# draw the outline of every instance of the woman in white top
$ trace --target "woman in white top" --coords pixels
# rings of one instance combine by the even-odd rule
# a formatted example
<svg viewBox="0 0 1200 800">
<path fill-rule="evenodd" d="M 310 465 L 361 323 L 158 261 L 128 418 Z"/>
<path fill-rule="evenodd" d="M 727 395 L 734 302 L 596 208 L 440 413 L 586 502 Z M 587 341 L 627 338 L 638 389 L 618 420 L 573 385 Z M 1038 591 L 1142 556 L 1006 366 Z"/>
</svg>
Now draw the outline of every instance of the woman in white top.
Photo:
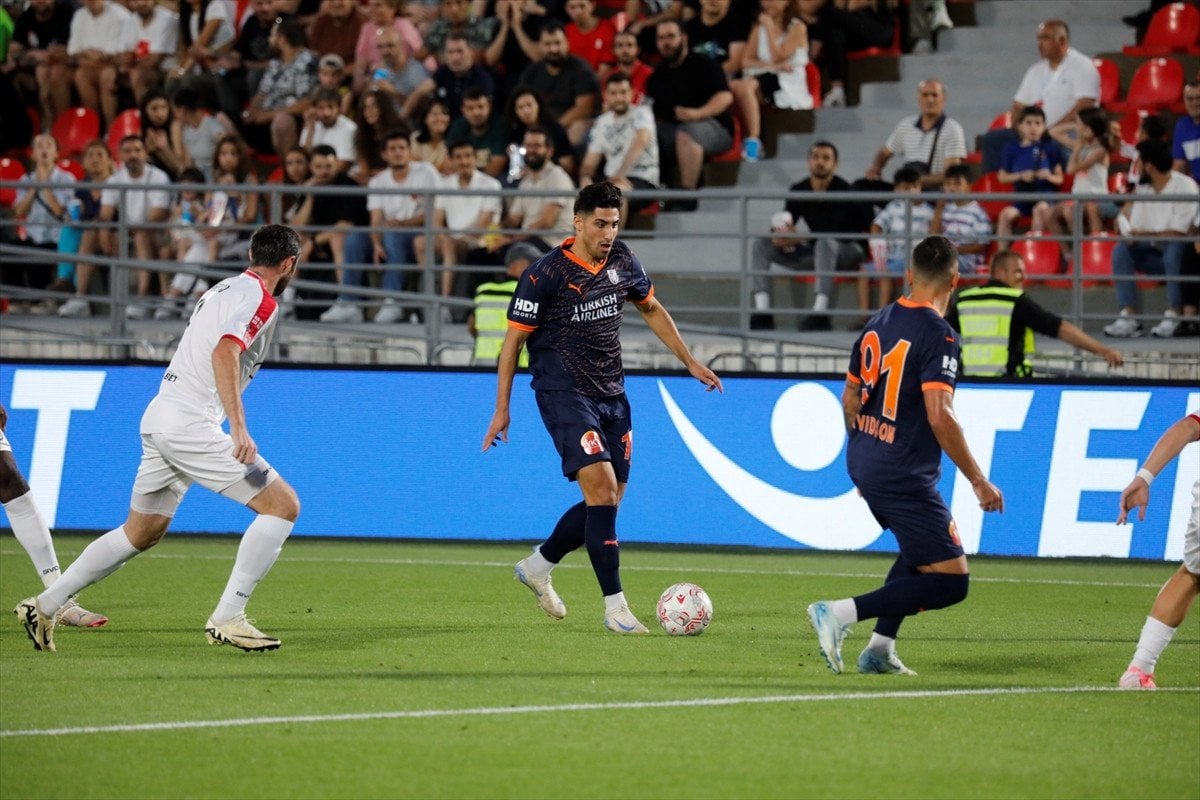
<svg viewBox="0 0 1200 800">
<path fill-rule="evenodd" d="M 1097 109 L 1086 109 L 1077 114 L 1074 139 L 1060 138 L 1061 143 L 1072 148 L 1066 171 L 1074 176 L 1072 193 L 1076 195 L 1108 194 L 1108 169 L 1110 157 L 1108 146 L 1108 123 L 1104 111 Z M 1114 218 L 1118 210 L 1116 204 L 1111 202 L 1085 201 L 1083 205 L 1084 233 L 1091 234 L 1103 230 L 1104 220 Z M 1049 217 L 1049 232 L 1056 235 L 1071 235 L 1074 215 L 1074 201 L 1065 201 L 1055 205 Z M 1070 241 L 1063 241 L 1059 243 L 1065 260 L 1071 259 L 1072 245 Z"/>
<path fill-rule="evenodd" d="M 807 78 L 808 50 L 807 27 L 800 18 L 796 0 L 761 0 L 762 12 L 751 29 L 743 73 L 757 80 L 761 96 L 778 109 L 813 109 L 813 99 L 809 93 Z"/>
<path fill-rule="evenodd" d="M 221 74 L 233 64 L 228 59 L 236 38 L 233 4 L 227 0 L 180 0 L 179 9 L 178 66 L 170 73 L 166 88 L 168 95 L 173 95 L 180 82 L 199 91 L 208 91 L 214 93 L 222 111 L 228 114 L 236 114 L 239 107 L 238 98 Z"/>
</svg>

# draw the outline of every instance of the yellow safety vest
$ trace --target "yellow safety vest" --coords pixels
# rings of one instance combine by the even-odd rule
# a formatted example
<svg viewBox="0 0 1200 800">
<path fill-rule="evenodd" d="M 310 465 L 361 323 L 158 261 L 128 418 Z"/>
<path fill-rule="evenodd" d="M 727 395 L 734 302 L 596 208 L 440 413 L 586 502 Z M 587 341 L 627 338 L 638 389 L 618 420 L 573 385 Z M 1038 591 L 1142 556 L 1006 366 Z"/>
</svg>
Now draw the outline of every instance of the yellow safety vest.
<svg viewBox="0 0 1200 800">
<path fill-rule="evenodd" d="M 477 365 L 496 364 L 508 328 L 507 319 L 507 309 L 517 286 L 517 281 L 512 279 L 500 282 L 489 282 L 479 285 L 474 298 L 474 309 L 476 336 L 473 362 Z M 523 347 L 519 361 L 519 366 L 528 367 L 528 353 Z"/>
<path fill-rule="evenodd" d="M 1023 294 L 1023 290 L 999 286 L 983 286 L 964 289 L 959 293 L 957 306 L 962 343 L 962 361 L 964 374 L 971 376 L 1003 376 L 1007 374 L 1010 357 L 1009 346 L 1012 317 L 1017 299 Z M 1014 368 L 1014 375 L 1027 378 L 1032 372 L 1032 367 L 1026 360 Z M 1025 332 L 1025 356 L 1034 352 L 1034 333 L 1028 327 Z"/>
</svg>

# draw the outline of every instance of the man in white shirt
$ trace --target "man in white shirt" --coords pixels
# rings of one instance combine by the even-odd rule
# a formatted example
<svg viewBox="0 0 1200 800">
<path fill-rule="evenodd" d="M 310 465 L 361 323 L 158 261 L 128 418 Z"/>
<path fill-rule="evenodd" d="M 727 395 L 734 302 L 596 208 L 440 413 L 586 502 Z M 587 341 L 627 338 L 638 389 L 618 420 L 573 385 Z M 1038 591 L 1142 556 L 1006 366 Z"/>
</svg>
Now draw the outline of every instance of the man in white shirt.
<svg viewBox="0 0 1200 800">
<path fill-rule="evenodd" d="M 658 188 L 660 177 L 659 155 L 655 121 L 650 106 L 633 105 L 633 89 L 629 76 L 616 71 L 605 83 L 604 96 L 605 112 L 598 117 L 589 134 L 587 149 L 580 171 L 581 187 L 593 183 L 603 157 L 603 176 L 624 192 Z M 622 196 L 626 206 L 621 209 L 621 218 L 626 219 L 628 212 L 628 200 Z M 639 208 L 647 204 L 651 200 L 638 203 Z"/>
<path fill-rule="evenodd" d="M 1127 205 L 1118 221 L 1123 240 L 1113 250 L 1112 265 L 1120 316 L 1103 330 L 1109 336 L 1125 338 L 1141 335 L 1142 325 L 1135 317 L 1139 298 L 1134 272 L 1177 277 L 1182 273 L 1186 248 L 1193 244 L 1187 238 L 1200 213 L 1200 188 L 1191 177 L 1175 171 L 1169 144 L 1158 140 L 1146 140 L 1137 145 L 1146 182 L 1138 185 L 1134 201 Z M 1180 311 L 1191 318 L 1197 315 L 1197 306 L 1184 304 L 1182 283 L 1173 281 L 1166 284 L 1168 307 L 1163 318 L 1151 331 L 1155 337 L 1172 337 L 1180 332 Z M 1145 199 L 1154 195 L 1194 196 L 1198 199 L 1155 202 Z"/>
<path fill-rule="evenodd" d="M 945 114 L 945 87 L 939 80 L 924 80 L 918 86 L 919 114 L 903 117 L 876 155 L 872 165 L 865 171 L 865 177 L 874 180 L 881 179 L 884 167 L 893 156 L 898 156 L 902 166 L 923 165 L 918 170 L 921 174 L 922 189 L 937 189 L 943 184 L 946 168 L 961 163 L 967 153 L 964 132 L 960 123 Z"/>
<path fill-rule="evenodd" d="M 570 176 L 553 160 L 553 145 L 546 129 L 531 126 L 524 135 L 523 144 L 525 151 L 525 172 L 518 185 L 521 192 L 510 206 L 500 226 L 506 229 L 520 229 L 522 233 L 514 236 L 514 240 L 529 240 L 545 252 L 574 231 L 573 205 L 575 188 Z M 549 190 L 562 190 L 564 195 L 547 197 L 529 194 Z"/>
<path fill-rule="evenodd" d="M 1012 128 L 988 131 L 982 139 L 983 172 L 998 170 L 1001 155 L 1006 145 L 1018 138 L 1017 127 L 1021 110 L 1026 106 L 1037 105 L 1045 112 L 1047 131 L 1063 126 L 1072 127 L 1078 110 L 1095 107 L 1100 96 L 1100 77 L 1092 59 L 1070 46 L 1068 24 L 1060 19 L 1050 19 L 1040 24 L 1037 33 L 1037 46 L 1041 59 L 1028 69 L 1013 99 L 1011 110 Z"/>
<path fill-rule="evenodd" d="M 109 178 L 101 195 L 100 221 L 111 223 L 120 215 L 120 219 L 130 231 L 136 259 L 143 262 L 155 259 L 157 255 L 154 243 L 157 231 L 143 227 L 147 223 L 163 223 L 168 219 L 171 197 L 169 176 L 160 169 L 147 163 L 147 151 L 141 138 L 136 135 L 128 135 L 120 141 L 120 153 L 123 166 Z M 135 271 L 137 281 L 137 294 L 139 298 L 150 297 L 151 273 L 145 269 L 139 269 Z M 130 303 L 126 308 L 127 318 L 144 319 L 153 310 L 145 304 Z M 138 184 L 148 188 L 123 190 L 117 187 Z M 148 187 L 163 187 L 154 190 Z"/>
<path fill-rule="evenodd" d="M 338 172 L 346 172 L 355 161 L 355 146 L 354 142 L 357 129 L 356 123 L 340 113 L 341 95 L 334 89 L 319 89 L 313 99 L 312 113 L 301 134 L 301 146 L 310 152 L 319 145 L 330 145 L 337 154 Z"/>
<path fill-rule="evenodd" d="M 68 55 L 77 61 L 78 67 L 75 72 L 75 85 L 83 105 L 101 114 L 106 128 L 118 113 L 117 97 L 118 56 L 131 48 L 129 38 L 133 25 L 133 15 L 120 4 L 106 0 L 85 0 L 72 17 L 70 38 L 67 46 Z"/>
<path fill-rule="evenodd" d="M 372 229 L 397 228 L 402 230 L 355 232 L 348 235 L 345 242 L 346 267 L 342 271 L 342 288 L 360 286 L 362 282 L 362 265 L 379 263 L 393 265 L 413 265 L 415 261 L 413 229 L 424 226 L 430 194 L 420 193 L 415 190 L 435 190 L 439 184 L 438 172 L 427 162 L 413 160 L 407 131 L 398 130 L 385 135 L 382 156 L 389 167 L 370 179 L 367 205 Z M 354 293 L 343 291 L 336 302 L 320 316 L 321 322 L 362 322 L 362 308 L 354 304 Z M 387 297 L 374 318 L 375 323 L 394 323 L 402 318 L 402 308 L 394 297 Z M 386 291 L 401 292 L 404 286 L 405 272 L 399 269 L 384 269 L 381 284 Z"/>
<path fill-rule="evenodd" d="M 279 313 L 274 296 L 280 294 L 296 271 L 300 250 L 299 236 L 287 226 L 269 225 L 259 229 L 251 239 L 249 269 L 214 286 L 198 302 L 162 380 L 160 390 L 145 411 L 140 424 L 142 456 L 125 523 L 93 541 L 49 589 L 23 601 L 14 609 L 37 651 L 55 650 L 53 635 L 55 614 L 77 593 L 119 569 L 124 562 L 155 545 L 162 539 L 185 493 L 194 482 L 252 509 L 257 515 L 243 535 L 228 583 L 204 630 L 209 644 L 227 644 L 248 651 L 275 650 L 282 642 L 261 632 L 246 618 L 245 607 L 255 587 L 273 565 L 299 514 L 299 502 L 295 492 L 259 453 L 249 431 L 241 395 L 265 358 Z M 220 427 L 226 418 L 229 422 L 229 434 Z"/>
<path fill-rule="evenodd" d="M 444 268 L 441 274 L 440 288 L 442 296 L 472 297 L 474 293 L 468 285 L 470 276 L 466 273 L 453 271 L 454 266 L 463 263 L 468 251 L 481 246 L 481 232 L 498 223 L 501 216 L 500 182 L 476 168 L 476 156 L 474 146 L 464 139 L 455 139 L 448 144 L 449 156 L 455 172 L 440 179 L 443 189 L 495 193 L 490 195 L 437 195 L 434 206 L 434 227 L 437 231 L 436 248 Z M 413 242 L 418 259 L 422 258 L 426 244 L 424 236 L 418 235 Z M 451 319 L 465 319 L 467 313 L 465 309 L 451 309 Z"/>
<path fill-rule="evenodd" d="M 127 50 L 121 54 L 118 62 L 120 74 L 128 80 L 136 104 L 140 105 L 144 94 L 161 83 L 168 60 L 172 60 L 178 48 L 179 16 L 154 0 L 129 0 L 129 9 L 132 13 L 127 38 Z"/>
</svg>

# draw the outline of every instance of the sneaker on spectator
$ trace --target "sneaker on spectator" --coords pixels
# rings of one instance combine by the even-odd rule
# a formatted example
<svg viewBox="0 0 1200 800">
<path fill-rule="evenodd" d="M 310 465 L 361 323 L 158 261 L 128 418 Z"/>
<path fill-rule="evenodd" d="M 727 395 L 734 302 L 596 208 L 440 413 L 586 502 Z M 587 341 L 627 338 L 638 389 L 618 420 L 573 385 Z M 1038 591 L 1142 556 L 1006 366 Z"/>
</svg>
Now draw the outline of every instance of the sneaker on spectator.
<svg viewBox="0 0 1200 800">
<path fill-rule="evenodd" d="M 150 314 L 149 310 L 146 306 L 138 304 L 137 300 L 141 300 L 139 298 L 125 307 L 125 315 L 127 319 L 138 320 L 147 318 Z"/>
<path fill-rule="evenodd" d="M 90 305 L 88 301 L 80 297 L 76 297 L 68 300 L 58 309 L 58 315 L 62 317 L 71 318 L 83 318 L 91 316 Z"/>
<path fill-rule="evenodd" d="M 180 312 L 180 306 L 173 300 L 168 298 L 164 298 L 162 303 L 154 312 L 153 319 L 158 320 L 166 320 L 179 318 Z"/>
<path fill-rule="evenodd" d="M 1140 322 L 1135 319 L 1126 311 L 1122 311 L 1118 318 L 1104 328 L 1105 335 L 1116 338 L 1128 338 L 1140 336 L 1142 333 L 1142 326 Z"/>
<path fill-rule="evenodd" d="M 399 322 L 403 316 L 403 312 L 399 304 L 392 298 L 387 298 L 374 317 L 374 322 L 381 324 L 390 324 Z"/>
<path fill-rule="evenodd" d="M 839 85 L 835 85 L 827 92 L 823 98 L 822 103 L 823 107 L 845 107 L 847 103 L 845 93 L 843 87 Z"/>
<path fill-rule="evenodd" d="M 954 29 L 954 25 L 950 17 L 945 3 L 937 3 L 930 9 L 930 27 L 933 31 Z"/>
<path fill-rule="evenodd" d="M 1174 336 L 1180 325 L 1177 313 L 1173 310 L 1169 309 L 1164 313 L 1163 319 L 1151 329 L 1152 336 L 1163 338 L 1170 338 Z"/>
<path fill-rule="evenodd" d="M 319 321 L 325 323 L 361 323 L 363 320 L 362 309 L 347 302 L 337 301 L 319 316 Z"/>
<path fill-rule="evenodd" d="M 760 139 L 753 137 L 743 139 L 742 156 L 743 160 L 751 163 L 759 161 L 761 157 L 762 143 Z"/>
</svg>

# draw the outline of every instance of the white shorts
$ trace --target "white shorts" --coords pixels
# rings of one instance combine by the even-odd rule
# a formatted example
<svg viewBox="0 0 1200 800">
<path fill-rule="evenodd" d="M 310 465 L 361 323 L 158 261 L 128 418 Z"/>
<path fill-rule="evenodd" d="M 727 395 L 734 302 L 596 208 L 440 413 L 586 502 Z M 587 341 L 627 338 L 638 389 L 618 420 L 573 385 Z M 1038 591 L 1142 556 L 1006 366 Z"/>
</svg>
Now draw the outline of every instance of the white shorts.
<svg viewBox="0 0 1200 800">
<path fill-rule="evenodd" d="M 0 430 L 0 452 L 12 452 L 12 448 L 3 431 L 4 430 Z"/>
<path fill-rule="evenodd" d="M 1200 575 L 1200 480 L 1194 484 L 1192 495 L 1193 499 L 1191 514 L 1185 534 L 1183 553 L 1183 563 L 1186 570 L 1195 575 Z"/>
<path fill-rule="evenodd" d="M 210 429 L 199 428 L 181 432 L 142 434 L 143 455 L 133 487 L 130 507 L 137 512 L 172 517 L 188 488 L 195 482 L 244 506 L 277 478 L 277 474 L 262 456 L 258 456 L 253 464 L 243 464 L 233 457 L 233 439 L 221 429 L 215 426 Z"/>
</svg>

